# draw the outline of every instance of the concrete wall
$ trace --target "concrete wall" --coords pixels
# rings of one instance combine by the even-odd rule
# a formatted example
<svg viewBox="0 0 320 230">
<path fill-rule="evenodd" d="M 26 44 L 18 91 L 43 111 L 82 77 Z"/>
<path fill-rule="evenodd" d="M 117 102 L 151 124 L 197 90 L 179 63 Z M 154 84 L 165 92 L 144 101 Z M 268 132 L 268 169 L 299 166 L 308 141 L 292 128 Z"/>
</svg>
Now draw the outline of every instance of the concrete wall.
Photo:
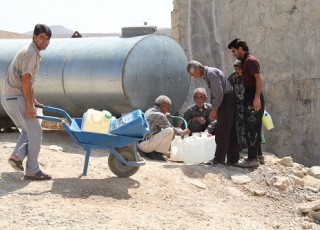
<svg viewBox="0 0 320 230">
<path fill-rule="evenodd" d="M 230 41 L 237 37 L 246 41 L 252 54 L 257 57 L 261 64 L 264 83 L 263 88 L 266 99 L 266 109 L 272 116 L 275 127 L 272 131 L 265 131 L 267 143 L 264 149 L 280 157 L 291 155 L 295 160 L 308 166 L 320 164 L 320 72 L 320 0 L 268 0 L 173 0 L 174 10 L 172 14 L 172 35 L 182 46 L 185 50 L 189 59 L 195 59 L 209 66 L 214 66 L 224 71 L 226 75 L 230 74 L 233 68 L 234 58 L 226 47 Z M 193 88 L 204 85 L 203 81 L 193 79 L 188 98 L 181 110 L 182 112 L 192 101 Z"/>
</svg>

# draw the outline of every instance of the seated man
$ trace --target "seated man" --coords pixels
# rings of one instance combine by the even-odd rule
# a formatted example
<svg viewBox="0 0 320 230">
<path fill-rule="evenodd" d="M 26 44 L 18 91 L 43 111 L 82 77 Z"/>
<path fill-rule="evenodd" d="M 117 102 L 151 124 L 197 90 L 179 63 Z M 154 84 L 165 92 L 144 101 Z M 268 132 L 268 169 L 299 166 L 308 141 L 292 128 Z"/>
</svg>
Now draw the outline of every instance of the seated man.
<svg viewBox="0 0 320 230">
<path fill-rule="evenodd" d="M 189 128 L 191 134 L 197 132 L 204 132 L 206 129 L 210 134 L 214 134 L 215 125 L 216 121 L 212 121 L 209 119 L 209 115 L 212 108 L 212 105 L 204 102 L 207 100 L 207 94 L 205 89 L 203 88 L 196 88 L 194 92 L 194 94 L 193 98 L 195 102 L 196 103 L 188 107 L 184 114 L 184 118 L 188 124 L 188 130 Z"/>
<path fill-rule="evenodd" d="M 188 129 L 182 130 L 183 129 L 173 127 L 168 120 L 166 116 L 170 110 L 171 102 L 170 98 L 164 95 L 162 95 L 156 98 L 154 106 L 146 111 L 144 114 L 150 126 L 150 130 L 147 134 L 144 140 L 138 143 L 138 148 L 145 153 L 148 158 L 158 160 L 166 161 L 166 158 L 162 155 L 168 153 L 174 135 L 178 135 L 182 136 L 190 134 Z"/>
</svg>

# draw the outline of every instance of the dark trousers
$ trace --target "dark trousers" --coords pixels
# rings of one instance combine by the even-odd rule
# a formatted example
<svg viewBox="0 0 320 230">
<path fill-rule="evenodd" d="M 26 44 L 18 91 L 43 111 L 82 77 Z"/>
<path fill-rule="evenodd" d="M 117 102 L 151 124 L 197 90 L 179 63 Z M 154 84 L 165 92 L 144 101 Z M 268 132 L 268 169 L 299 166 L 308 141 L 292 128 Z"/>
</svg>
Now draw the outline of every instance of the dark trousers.
<svg viewBox="0 0 320 230">
<path fill-rule="evenodd" d="M 216 149 L 214 160 L 224 165 L 226 156 L 227 156 L 227 161 L 231 163 L 237 163 L 239 159 L 239 153 L 237 136 L 236 119 L 236 104 L 235 97 L 234 93 L 225 95 L 217 113 L 217 122 L 215 131 Z"/>
<path fill-rule="evenodd" d="M 258 112 L 254 111 L 253 106 L 253 101 L 255 93 L 255 88 L 247 88 L 245 89 L 244 100 L 244 116 L 245 122 L 246 136 L 248 148 L 248 159 L 257 159 L 257 155 L 262 155 L 261 148 L 261 137 L 262 119 L 264 111 L 264 108 L 265 104 L 263 95 L 261 94 L 260 98 L 261 102 L 261 108 Z"/>
</svg>

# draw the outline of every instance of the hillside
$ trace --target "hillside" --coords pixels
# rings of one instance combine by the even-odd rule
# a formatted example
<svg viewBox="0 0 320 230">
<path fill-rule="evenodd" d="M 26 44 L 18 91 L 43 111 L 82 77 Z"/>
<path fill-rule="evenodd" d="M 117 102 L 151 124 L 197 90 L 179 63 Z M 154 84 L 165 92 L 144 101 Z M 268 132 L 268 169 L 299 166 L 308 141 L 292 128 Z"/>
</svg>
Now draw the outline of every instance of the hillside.
<svg viewBox="0 0 320 230">
<path fill-rule="evenodd" d="M 6 31 L 0 30 L 0 39 L 27 39 L 33 37 L 30 35 L 22 34 Z"/>
<path fill-rule="evenodd" d="M 56 34 L 73 34 L 74 32 L 74 31 L 63 26 L 59 25 L 51 25 L 53 26 L 49 26 L 51 30 L 53 35 Z M 33 34 L 33 30 L 31 31 L 29 31 L 24 34 L 32 35 Z"/>
<path fill-rule="evenodd" d="M 75 31 L 60 25 L 57 25 L 53 26 L 49 26 L 52 31 L 52 38 L 71 38 Z M 23 34 L 12 32 L 0 30 L 0 39 L 12 39 L 27 38 L 31 38 L 32 36 L 33 31 L 29 31 Z M 82 33 L 82 31 L 78 31 L 82 36 L 83 37 L 102 37 L 117 36 L 121 36 L 121 33 Z M 169 28 L 158 28 L 156 34 L 161 34 L 169 36 L 171 36 L 171 29 Z"/>
</svg>

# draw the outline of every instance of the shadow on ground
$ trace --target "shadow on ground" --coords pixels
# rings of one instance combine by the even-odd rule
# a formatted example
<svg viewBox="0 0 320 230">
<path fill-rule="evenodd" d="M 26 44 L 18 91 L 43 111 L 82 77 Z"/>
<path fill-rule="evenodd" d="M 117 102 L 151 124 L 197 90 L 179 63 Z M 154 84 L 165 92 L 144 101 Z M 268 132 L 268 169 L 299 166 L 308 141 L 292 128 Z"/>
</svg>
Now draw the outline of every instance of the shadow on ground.
<svg viewBox="0 0 320 230">
<path fill-rule="evenodd" d="M 91 196 L 100 196 L 109 197 L 120 200 L 123 199 L 130 199 L 131 195 L 129 194 L 128 190 L 138 188 L 140 187 L 140 182 L 130 178 L 122 178 L 114 177 L 102 179 L 94 179 L 72 178 L 53 178 L 52 180 L 43 182 L 44 181 L 27 181 L 23 180 L 23 173 L 15 172 L 10 173 L 2 173 L 0 181 L 0 196 L 4 196 L 8 194 L 24 188 L 30 183 L 52 183 L 51 190 L 42 191 L 28 192 L 27 195 L 41 195 L 47 193 L 57 194 L 67 198 L 80 198 L 85 199 Z M 17 192 L 21 195 L 25 194 L 22 192 Z M 48 186 L 43 186 L 44 189 Z"/>
</svg>

